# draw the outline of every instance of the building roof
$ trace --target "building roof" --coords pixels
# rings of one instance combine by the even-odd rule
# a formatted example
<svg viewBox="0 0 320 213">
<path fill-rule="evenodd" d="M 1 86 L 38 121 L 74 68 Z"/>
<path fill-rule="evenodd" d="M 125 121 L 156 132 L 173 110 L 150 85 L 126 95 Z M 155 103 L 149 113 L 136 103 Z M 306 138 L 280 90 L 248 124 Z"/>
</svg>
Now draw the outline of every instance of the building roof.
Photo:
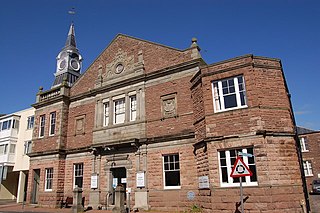
<svg viewBox="0 0 320 213">
<path fill-rule="evenodd" d="M 312 133 L 317 131 L 313 130 L 302 127 L 297 126 L 297 134 L 300 135 L 311 133 Z"/>
</svg>

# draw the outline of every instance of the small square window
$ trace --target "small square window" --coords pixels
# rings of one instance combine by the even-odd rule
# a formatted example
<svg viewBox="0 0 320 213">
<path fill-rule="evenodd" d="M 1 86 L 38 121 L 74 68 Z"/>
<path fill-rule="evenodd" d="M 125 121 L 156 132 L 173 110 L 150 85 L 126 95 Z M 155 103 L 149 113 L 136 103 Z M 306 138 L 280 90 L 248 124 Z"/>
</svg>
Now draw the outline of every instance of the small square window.
<svg viewBox="0 0 320 213">
<path fill-rule="evenodd" d="M 32 129 L 34 125 L 34 116 L 29 116 L 27 119 L 27 129 Z"/>
<path fill-rule="evenodd" d="M 52 191 L 53 175 L 53 168 L 46 168 L 45 171 L 45 191 Z"/>
<path fill-rule="evenodd" d="M 239 108 L 243 108 L 247 106 L 246 93 L 245 87 L 244 80 L 243 76 L 236 76 L 238 77 L 234 77 L 213 82 L 212 85 L 214 108 L 215 112 L 217 112 L 235 109 Z"/>
<path fill-rule="evenodd" d="M 301 136 L 300 141 L 301 151 L 304 152 L 308 152 L 309 151 L 309 147 L 307 139 L 308 138 L 302 137 Z"/>
<path fill-rule="evenodd" d="M 313 176 L 312 167 L 311 161 L 307 160 L 302 162 L 304 163 L 303 164 L 305 176 Z"/>
<path fill-rule="evenodd" d="M 125 98 L 121 98 L 121 99 L 114 100 L 114 124 L 119 124 L 124 123 L 125 119 Z"/>
<path fill-rule="evenodd" d="M 169 155 L 164 155 L 163 158 L 163 169 L 164 187 L 166 189 L 180 189 L 180 171 L 179 158 L 179 154 L 173 154 Z"/>
<path fill-rule="evenodd" d="M 84 187 L 83 186 L 83 163 L 76 163 L 78 164 L 74 164 L 74 189 L 77 185 L 80 188 Z"/>
<path fill-rule="evenodd" d="M 44 137 L 45 129 L 45 115 L 41 115 L 40 118 L 39 134 L 39 137 Z"/>
<path fill-rule="evenodd" d="M 51 112 L 50 115 L 50 122 L 49 135 L 51 136 L 55 134 L 56 118 L 56 112 Z"/>
<path fill-rule="evenodd" d="M 240 179 L 238 178 L 234 178 L 230 177 L 231 172 L 234 165 L 239 152 L 251 154 L 252 156 L 253 157 L 243 156 L 242 155 L 242 159 L 244 162 L 248 167 L 253 174 L 254 175 L 250 176 L 242 177 L 242 181 L 244 186 L 247 186 L 258 185 L 257 180 L 257 175 L 255 161 L 253 154 L 253 149 L 254 148 L 251 147 L 247 148 L 242 148 L 226 150 L 219 151 L 219 165 L 220 179 L 220 183 L 222 187 L 237 186 L 239 186 Z"/>
</svg>

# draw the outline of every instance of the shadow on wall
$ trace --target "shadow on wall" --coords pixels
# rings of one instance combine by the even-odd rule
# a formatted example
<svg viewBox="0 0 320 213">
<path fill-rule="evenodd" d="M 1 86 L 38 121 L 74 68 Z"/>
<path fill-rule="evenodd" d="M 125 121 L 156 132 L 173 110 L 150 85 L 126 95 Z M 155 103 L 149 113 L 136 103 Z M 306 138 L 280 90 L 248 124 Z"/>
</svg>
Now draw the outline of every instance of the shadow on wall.
<svg viewBox="0 0 320 213">
<path fill-rule="evenodd" d="M 240 212 L 239 207 L 241 207 L 241 201 L 235 203 L 236 209 L 234 213 L 241 213 L 241 210 Z M 249 197 L 250 196 L 246 196 L 243 200 L 243 204 L 246 202 Z"/>
</svg>

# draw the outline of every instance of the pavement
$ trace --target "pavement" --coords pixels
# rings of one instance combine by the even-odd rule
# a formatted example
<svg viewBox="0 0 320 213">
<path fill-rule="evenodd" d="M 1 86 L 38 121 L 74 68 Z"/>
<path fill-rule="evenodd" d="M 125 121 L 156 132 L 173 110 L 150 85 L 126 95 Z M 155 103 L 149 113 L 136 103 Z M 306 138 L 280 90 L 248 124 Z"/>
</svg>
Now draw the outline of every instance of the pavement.
<svg viewBox="0 0 320 213">
<path fill-rule="evenodd" d="M 16 212 L 31 213 L 35 212 L 36 213 L 72 213 L 72 209 L 70 208 L 56 208 L 42 207 L 34 204 L 30 205 L 28 204 L 24 205 L 20 203 L 16 203 L 15 201 L 9 200 L 0 200 L 0 213 L 11 212 Z M 112 211 L 110 210 L 91 210 L 93 209 L 85 211 L 85 212 L 90 213 L 112 213 Z M 168 213 L 170 212 L 156 211 L 149 210 L 148 213 Z M 144 211 L 140 211 L 138 212 L 142 212 Z"/>
</svg>

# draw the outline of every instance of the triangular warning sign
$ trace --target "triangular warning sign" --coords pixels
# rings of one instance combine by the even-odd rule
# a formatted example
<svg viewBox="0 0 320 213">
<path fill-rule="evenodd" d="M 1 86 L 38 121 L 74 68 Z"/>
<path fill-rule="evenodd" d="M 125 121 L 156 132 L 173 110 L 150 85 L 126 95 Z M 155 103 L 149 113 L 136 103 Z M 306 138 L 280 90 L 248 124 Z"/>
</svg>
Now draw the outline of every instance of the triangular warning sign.
<svg viewBox="0 0 320 213">
<path fill-rule="evenodd" d="M 234 166 L 230 175 L 230 176 L 234 178 L 247 176 L 251 176 L 253 175 L 249 168 L 248 167 L 243 161 L 241 157 L 237 157 L 236 161 L 235 162 Z"/>
</svg>

